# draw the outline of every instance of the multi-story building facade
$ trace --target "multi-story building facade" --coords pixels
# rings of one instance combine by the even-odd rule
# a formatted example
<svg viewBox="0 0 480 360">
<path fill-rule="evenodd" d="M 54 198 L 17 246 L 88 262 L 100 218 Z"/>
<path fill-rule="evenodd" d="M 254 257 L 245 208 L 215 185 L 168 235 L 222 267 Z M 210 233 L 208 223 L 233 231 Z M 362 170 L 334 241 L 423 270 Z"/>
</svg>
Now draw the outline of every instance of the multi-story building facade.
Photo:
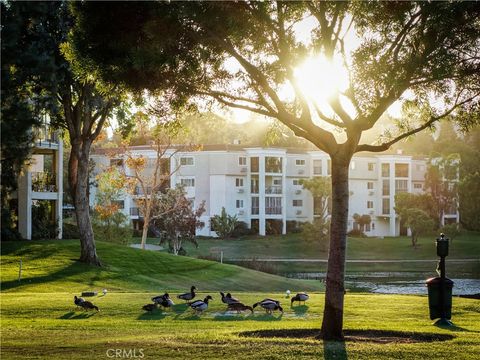
<svg viewBox="0 0 480 360">
<path fill-rule="evenodd" d="M 206 145 L 199 151 L 177 152 L 171 157 L 169 165 L 173 174 L 170 180 L 171 185 L 182 184 L 195 206 L 202 201 L 206 201 L 206 211 L 203 216 L 205 227 L 196 234 L 206 236 L 217 236 L 211 229 L 209 219 L 213 216 L 221 213 L 222 207 L 252 228 L 257 229 L 260 235 L 265 235 L 272 226 L 286 233 L 288 221 L 300 222 L 313 221 L 315 214 L 315 201 L 308 190 L 304 190 L 299 180 L 319 176 L 330 176 L 331 163 L 328 154 L 321 151 L 311 151 L 277 148 L 244 147 L 239 145 Z M 368 236 L 396 236 L 407 231 L 400 226 L 400 221 L 394 211 L 394 195 L 400 192 L 423 193 L 427 160 L 400 154 L 377 154 L 365 153 L 353 157 L 350 168 L 349 230 L 356 226 L 352 214 L 369 214 L 373 222 L 364 228 Z M 97 172 L 112 164 L 125 167 L 124 154 L 118 152 L 112 157 L 108 157 L 101 149 L 91 156 L 97 165 Z M 126 194 L 123 199 L 119 199 L 124 212 L 134 221 L 141 219 L 135 194 Z M 153 160 L 157 154 L 148 146 L 138 146 L 130 148 L 130 153 Z M 90 201 L 93 206 L 96 191 L 92 188 Z M 131 170 L 123 168 L 127 174 Z"/>
<path fill-rule="evenodd" d="M 57 238 L 62 239 L 62 217 L 63 195 L 63 143 L 61 138 L 58 133 L 47 124 L 45 124 L 40 127 L 35 129 L 35 141 L 30 162 L 30 164 L 24 168 L 18 179 L 18 188 L 16 192 L 12 194 L 12 198 L 17 199 L 18 213 L 18 229 L 21 235 L 25 239 L 32 239 L 32 224 L 33 220 L 32 208 L 40 202 L 48 203 L 47 210 L 50 221 L 56 225 L 57 229 Z"/>
</svg>

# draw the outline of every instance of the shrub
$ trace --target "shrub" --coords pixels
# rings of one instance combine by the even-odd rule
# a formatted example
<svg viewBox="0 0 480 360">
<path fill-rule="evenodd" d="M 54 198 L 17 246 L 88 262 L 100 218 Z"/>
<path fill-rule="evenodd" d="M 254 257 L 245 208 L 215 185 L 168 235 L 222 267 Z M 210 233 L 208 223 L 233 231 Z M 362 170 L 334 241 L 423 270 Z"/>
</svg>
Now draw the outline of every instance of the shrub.
<svg viewBox="0 0 480 360">
<path fill-rule="evenodd" d="M 224 239 L 229 238 L 233 233 L 237 224 L 237 219 L 236 215 L 230 216 L 226 211 L 224 207 L 222 207 L 221 215 L 217 215 L 213 216 L 210 220 L 211 224 L 211 229 L 216 232 L 218 236 Z"/>
<path fill-rule="evenodd" d="M 306 241 L 315 242 L 319 243 L 322 250 L 326 251 L 328 250 L 329 236 L 330 225 L 329 221 L 325 221 L 321 218 L 316 218 L 313 223 L 307 222 L 301 225 L 301 232 L 303 236 Z"/>
<path fill-rule="evenodd" d="M 362 238 L 363 237 L 367 237 L 361 229 L 352 229 L 346 234 L 349 236 L 354 237 L 358 237 Z"/>
<path fill-rule="evenodd" d="M 133 233 L 131 227 L 128 222 L 128 218 L 125 214 L 118 212 L 114 214 L 107 219 L 102 219 L 95 211 L 92 220 L 92 225 L 96 240 L 109 242 L 122 244 L 127 245 L 132 241 L 132 237 Z"/>
<path fill-rule="evenodd" d="M 237 222 L 237 223 L 234 230 L 231 235 L 231 237 L 236 238 L 240 237 L 245 236 L 256 234 L 256 233 L 253 229 L 249 229 L 247 223 L 240 221 L 241 222 Z"/>
<path fill-rule="evenodd" d="M 79 239 L 80 235 L 78 230 L 78 226 L 73 224 L 67 223 L 63 223 L 62 238 L 65 239 Z"/>
</svg>

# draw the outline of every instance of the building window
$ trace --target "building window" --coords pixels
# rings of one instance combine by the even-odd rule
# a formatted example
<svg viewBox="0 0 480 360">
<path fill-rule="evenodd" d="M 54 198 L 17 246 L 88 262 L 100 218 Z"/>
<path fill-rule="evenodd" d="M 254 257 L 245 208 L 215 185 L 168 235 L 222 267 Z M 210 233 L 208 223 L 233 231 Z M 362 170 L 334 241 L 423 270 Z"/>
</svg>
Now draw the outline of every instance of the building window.
<svg viewBox="0 0 480 360">
<path fill-rule="evenodd" d="M 382 214 L 387 215 L 391 214 L 390 213 L 390 200 L 389 198 L 386 198 L 382 199 Z"/>
<path fill-rule="evenodd" d="M 390 195 L 390 181 L 388 180 L 383 180 L 382 193 L 383 196 L 387 196 Z"/>
<path fill-rule="evenodd" d="M 239 156 L 238 163 L 241 166 L 245 166 L 247 165 L 247 161 L 246 157 L 241 156 L 240 158 Z"/>
<path fill-rule="evenodd" d="M 265 172 L 268 173 L 281 173 L 282 171 L 282 158 L 278 157 L 265 157 Z"/>
<path fill-rule="evenodd" d="M 382 177 L 389 177 L 390 175 L 390 164 L 386 163 L 382 163 L 381 165 Z"/>
<path fill-rule="evenodd" d="M 407 192 L 408 190 L 408 180 L 395 180 L 395 192 L 398 193 Z"/>
<path fill-rule="evenodd" d="M 423 189 L 423 187 L 422 183 L 414 183 L 414 189 Z"/>
<path fill-rule="evenodd" d="M 251 210 L 251 214 L 254 215 L 258 215 L 259 213 L 259 197 L 252 197 L 251 200 L 251 206 L 252 206 Z"/>
<path fill-rule="evenodd" d="M 408 177 L 408 164 L 395 164 L 395 177 Z"/>
<path fill-rule="evenodd" d="M 243 187 L 244 185 L 244 179 L 242 178 L 236 178 L 236 187 Z"/>
<path fill-rule="evenodd" d="M 373 163 L 369 162 L 368 165 L 368 171 L 374 171 L 375 163 Z"/>
<path fill-rule="evenodd" d="M 251 172 L 258 173 L 259 171 L 259 157 L 251 157 L 250 160 L 250 168 Z"/>
<path fill-rule="evenodd" d="M 194 158 L 192 157 L 181 157 L 180 160 L 180 164 L 183 166 L 189 166 L 194 165 Z"/>
<path fill-rule="evenodd" d="M 243 200 L 236 200 L 236 208 L 238 209 L 242 209 L 244 205 L 244 204 Z"/>
<path fill-rule="evenodd" d="M 366 223 L 368 224 L 365 224 L 365 230 L 366 232 L 370 232 L 371 230 L 371 228 L 370 223 Z"/>
<path fill-rule="evenodd" d="M 372 231 L 376 230 L 375 229 L 375 223 L 373 222 L 372 221 L 371 226 Z"/>
<path fill-rule="evenodd" d="M 313 160 L 313 174 L 316 175 L 322 175 L 322 160 Z"/>
<path fill-rule="evenodd" d="M 266 197 L 265 200 L 265 213 L 269 215 L 281 214 L 282 212 L 282 206 L 281 202 L 282 198 L 280 197 Z"/>
<path fill-rule="evenodd" d="M 369 209 L 373 209 L 374 206 L 373 201 L 367 201 L 367 208 Z"/>
<path fill-rule="evenodd" d="M 282 179 L 278 178 L 279 179 L 275 178 L 277 179 L 273 179 L 273 185 L 277 186 L 281 186 L 282 184 Z"/>
<path fill-rule="evenodd" d="M 301 184 L 299 179 L 293 179 L 292 183 L 293 183 L 294 186 L 300 186 Z"/>
<path fill-rule="evenodd" d="M 369 190 L 373 190 L 374 188 L 374 183 L 372 182 L 367 182 L 367 189 Z"/>
<path fill-rule="evenodd" d="M 304 166 L 305 164 L 305 160 L 303 159 L 296 159 L 296 162 L 295 162 L 297 166 Z"/>
<path fill-rule="evenodd" d="M 299 207 L 303 206 L 303 200 L 299 199 L 295 200 L 293 200 L 292 205 L 295 207 Z"/>
<path fill-rule="evenodd" d="M 187 187 L 194 187 L 195 185 L 195 179 L 193 178 L 184 178 L 180 180 L 181 185 Z"/>
</svg>

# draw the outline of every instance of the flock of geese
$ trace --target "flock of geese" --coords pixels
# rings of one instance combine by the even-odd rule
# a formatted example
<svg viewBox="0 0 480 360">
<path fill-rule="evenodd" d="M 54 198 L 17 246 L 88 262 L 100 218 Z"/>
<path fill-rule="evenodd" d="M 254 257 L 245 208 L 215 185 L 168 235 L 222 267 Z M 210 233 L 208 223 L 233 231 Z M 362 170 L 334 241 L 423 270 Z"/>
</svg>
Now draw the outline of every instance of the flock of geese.
<svg viewBox="0 0 480 360">
<path fill-rule="evenodd" d="M 267 314 L 271 314 L 275 311 L 279 311 L 283 314 L 283 308 L 278 300 L 267 298 L 255 303 L 251 306 L 246 305 L 229 293 L 225 294 L 220 292 L 222 302 L 227 305 L 227 311 L 235 311 L 240 314 L 243 311 L 249 311 L 253 314 L 255 307 L 260 306 L 265 310 Z M 214 299 L 209 294 L 202 300 L 193 300 L 196 296 L 196 287 L 192 286 L 189 292 L 177 295 L 177 298 L 185 301 L 188 305 L 196 314 L 200 314 L 208 309 L 209 301 Z M 147 304 L 142 307 L 143 310 L 150 312 L 158 308 L 159 306 L 165 309 L 171 308 L 174 304 L 168 293 L 152 297 L 151 299 L 152 303 Z M 74 302 L 77 308 L 82 308 L 85 310 L 95 310 L 99 311 L 98 307 L 89 301 L 87 301 L 80 297 L 74 296 Z M 305 304 L 305 301 L 309 300 L 309 295 L 304 292 L 300 292 L 291 298 L 291 307 L 295 301 L 296 302 Z"/>
</svg>

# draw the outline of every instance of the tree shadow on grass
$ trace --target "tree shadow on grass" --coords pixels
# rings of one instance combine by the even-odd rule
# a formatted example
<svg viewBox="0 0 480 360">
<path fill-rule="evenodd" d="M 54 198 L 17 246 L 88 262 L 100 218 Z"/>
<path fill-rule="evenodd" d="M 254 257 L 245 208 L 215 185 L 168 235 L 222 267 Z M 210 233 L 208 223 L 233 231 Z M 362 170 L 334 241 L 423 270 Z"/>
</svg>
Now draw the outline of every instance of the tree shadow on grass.
<svg viewBox="0 0 480 360">
<path fill-rule="evenodd" d="M 77 320 L 90 318 L 96 314 L 96 312 L 83 312 L 79 314 L 78 315 L 75 311 L 71 311 L 59 317 L 59 319 L 68 320 Z"/>
<path fill-rule="evenodd" d="M 409 332 L 398 331 L 369 329 L 371 330 L 344 330 L 344 342 L 370 342 L 383 344 L 384 343 L 424 343 L 453 340 L 456 336 L 449 334 Z M 309 338 L 321 340 L 319 329 L 273 329 L 271 330 L 260 330 L 241 332 L 239 336 L 267 338 L 271 337 L 284 338 Z M 338 351 L 338 344 L 331 345 L 333 350 Z"/>
<path fill-rule="evenodd" d="M 324 341 L 323 343 L 324 355 L 324 359 L 327 360 L 333 359 L 338 360 L 347 360 L 348 358 L 345 342 L 346 341 Z"/>
<path fill-rule="evenodd" d="M 159 309 L 157 309 L 151 312 L 146 312 L 138 316 L 137 320 L 161 320 L 165 318 L 167 314 Z"/>
<path fill-rule="evenodd" d="M 239 314 L 235 312 L 226 312 L 222 313 L 218 313 L 214 316 L 214 320 L 219 321 L 237 321 L 252 320 L 254 319 L 254 315 L 249 312 L 247 313 L 241 313 Z"/>
</svg>

